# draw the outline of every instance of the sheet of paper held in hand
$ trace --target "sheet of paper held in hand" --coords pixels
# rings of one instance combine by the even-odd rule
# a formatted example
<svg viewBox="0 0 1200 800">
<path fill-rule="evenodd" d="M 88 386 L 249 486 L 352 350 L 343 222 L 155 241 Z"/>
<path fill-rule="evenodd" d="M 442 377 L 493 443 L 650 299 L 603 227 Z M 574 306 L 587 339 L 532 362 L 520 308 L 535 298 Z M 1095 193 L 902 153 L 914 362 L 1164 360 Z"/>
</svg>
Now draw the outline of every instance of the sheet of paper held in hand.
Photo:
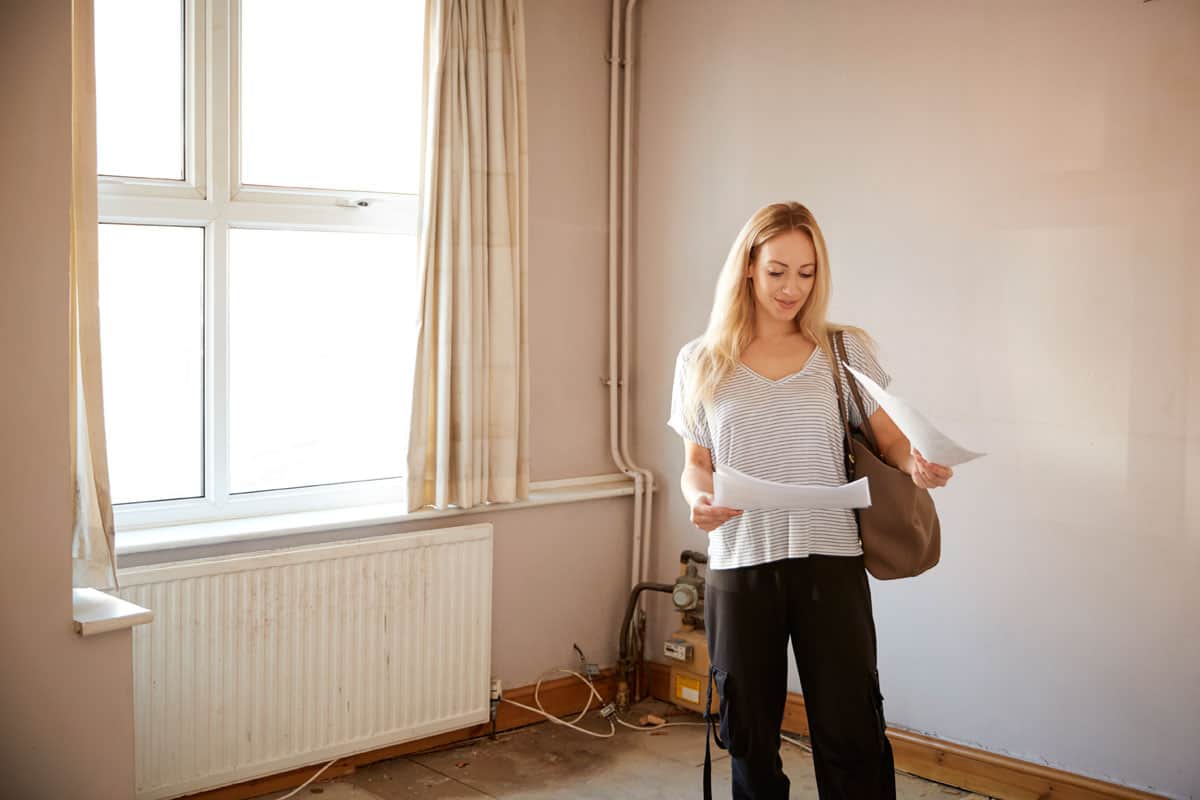
<svg viewBox="0 0 1200 800">
<path fill-rule="evenodd" d="M 839 486 L 817 486 L 788 484 L 758 479 L 727 466 L 718 464 L 714 476 L 714 505 L 744 510 L 765 509 L 792 509 L 826 508 L 843 509 L 864 508 L 871 505 L 868 481 L 865 477 L 851 483 Z"/>
<path fill-rule="evenodd" d="M 978 458 L 986 454 L 969 451 L 950 439 L 936 428 L 919 412 L 904 400 L 887 392 L 869 377 L 850 366 L 850 371 L 869 392 L 926 460 L 933 463 L 952 467 Z"/>
</svg>

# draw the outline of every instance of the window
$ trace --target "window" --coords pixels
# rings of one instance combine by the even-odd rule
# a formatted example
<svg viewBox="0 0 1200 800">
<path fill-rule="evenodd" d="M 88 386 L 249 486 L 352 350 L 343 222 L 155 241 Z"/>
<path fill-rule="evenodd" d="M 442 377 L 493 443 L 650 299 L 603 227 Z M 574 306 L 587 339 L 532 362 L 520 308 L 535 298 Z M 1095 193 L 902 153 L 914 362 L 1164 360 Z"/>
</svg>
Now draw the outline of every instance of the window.
<svg viewBox="0 0 1200 800">
<path fill-rule="evenodd" d="M 424 0 L 359 0 L 335 4 L 311 0 L 96 0 L 97 137 L 100 174 L 100 300 L 105 412 L 110 474 L 118 529 L 402 500 L 416 301 L 416 200 L 419 152 Z"/>
</svg>

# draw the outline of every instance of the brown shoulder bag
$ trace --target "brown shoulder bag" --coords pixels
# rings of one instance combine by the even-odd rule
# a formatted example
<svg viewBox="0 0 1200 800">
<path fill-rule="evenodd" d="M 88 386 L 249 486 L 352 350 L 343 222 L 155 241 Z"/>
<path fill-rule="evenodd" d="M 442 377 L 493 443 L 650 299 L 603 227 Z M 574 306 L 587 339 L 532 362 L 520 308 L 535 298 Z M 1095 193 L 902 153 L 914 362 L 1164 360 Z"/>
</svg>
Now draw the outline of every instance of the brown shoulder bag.
<svg viewBox="0 0 1200 800">
<path fill-rule="evenodd" d="M 940 559 L 940 524 L 930 492 L 915 485 L 911 476 L 885 462 L 880 453 L 863 405 L 856 379 L 847 370 L 847 380 L 862 422 L 861 426 L 852 430 L 842 387 L 840 364 L 849 364 L 841 331 L 830 339 L 834 353 L 833 372 L 839 410 L 843 422 L 846 475 L 849 481 L 868 477 L 872 506 L 856 510 L 866 569 L 879 580 L 913 577 L 935 566 Z"/>
</svg>

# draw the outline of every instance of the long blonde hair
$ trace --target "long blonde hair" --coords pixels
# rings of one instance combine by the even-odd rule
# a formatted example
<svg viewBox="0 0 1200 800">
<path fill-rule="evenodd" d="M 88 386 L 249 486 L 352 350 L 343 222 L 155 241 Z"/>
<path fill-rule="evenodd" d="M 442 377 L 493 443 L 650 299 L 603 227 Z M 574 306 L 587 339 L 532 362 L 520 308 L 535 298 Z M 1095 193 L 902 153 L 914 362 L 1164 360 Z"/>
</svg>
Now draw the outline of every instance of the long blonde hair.
<svg viewBox="0 0 1200 800">
<path fill-rule="evenodd" d="M 873 343 L 862 328 L 828 322 L 826 317 L 832 286 L 827 250 L 821 230 L 811 212 L 799 202 L 773 203 L 760 209 L 746 222 L 733 243 L 717 281 L 712 310 L 707 328 L 691 357 L 684 415 L 693 423 L 698 421 L 700 409 L 710 406 L 717 387 L 733 370 L 755 335 L 755 317 L 757 310 L 753 287 L 747 271 L 764 243 L 782 233 L 793 230 L 803 230 L 812 242 L 816 256 L 815 282 L 811 292 L 796 317 L 796 327 L 821 348 L 829 359 L 833 358 L 829 345 L 829 334 L 844 330 L 854 332 L 868 347 Z"/>
</svg>

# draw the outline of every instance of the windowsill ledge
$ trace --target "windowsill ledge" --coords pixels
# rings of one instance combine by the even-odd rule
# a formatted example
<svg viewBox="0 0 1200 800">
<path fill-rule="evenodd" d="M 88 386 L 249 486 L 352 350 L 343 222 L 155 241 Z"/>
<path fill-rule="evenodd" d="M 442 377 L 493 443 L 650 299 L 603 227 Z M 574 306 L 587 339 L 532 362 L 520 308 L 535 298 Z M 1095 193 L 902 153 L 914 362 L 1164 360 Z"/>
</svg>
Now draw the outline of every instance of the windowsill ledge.
<svg viewBox="0 0 1200 800">
<path fill-rule="evenodd" d="M 73 588 L 74 621 L 76 632 L 83 637 L 124 629 L 151 622 L 155 612 L 96 589 L 82 588 Z"/>
<path fill-rule="evenodd" d="M 117 556 L 225 543 L 235 541 L 280 537 L 295 534 L 381 525 L 474 514 L 490 513 L 572 502 L 577 502 L 632 495 L 634 490 L 633 480 L 620 473 L 532 483 L 528 499 L 512 503 L 482 505 L 470 509 L 424 510 L 409 513 L 403 504 L 395 503 L 292 513 L 145 528 L 116 532 Z"/>
</svg>

